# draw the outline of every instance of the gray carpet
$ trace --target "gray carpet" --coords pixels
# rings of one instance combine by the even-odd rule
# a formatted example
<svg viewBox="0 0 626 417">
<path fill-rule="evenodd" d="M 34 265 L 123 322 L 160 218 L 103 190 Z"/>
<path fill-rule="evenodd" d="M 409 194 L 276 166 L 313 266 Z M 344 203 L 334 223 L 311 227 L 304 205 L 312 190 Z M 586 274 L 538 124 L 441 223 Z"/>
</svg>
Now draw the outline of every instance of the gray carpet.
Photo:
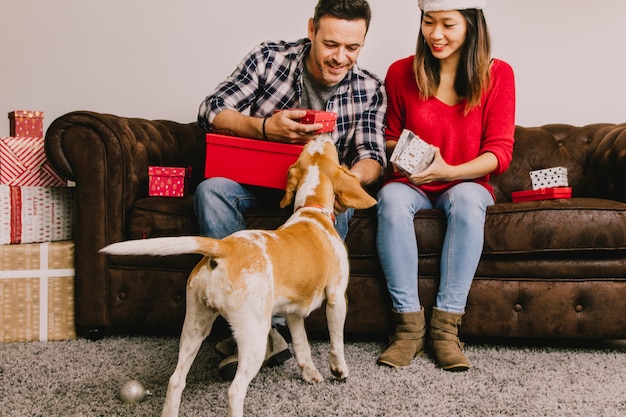
<svg viewBox="0 0 626 417">
<path fill-rule="evenodd" d="M 328 380 L 315 386 L 302 382 L 294 358 L 277 368 L 263 369 L 251 383 L 245 405 L 246 416 L 296 416 L 309 417 L 332 416 L 482 416 L 626 416 L 626 342 L 571 343 L 556 345 L 489 343 L 469 343 L 465 352 L 474 366 L 469 372 L 456 374 L 439 370 L 428 356 L 417 358 L 410 367 L 398 370 L 377 366 L 374 361 L 384 345 L 374 342 L 349 342 L 346 347 L 347 361 L 351 369 L 350 378 L 345 383 L 332 382 L 326 362 L 328 344 L 324 341 L 313 341 L 314 362 Z M 40 343 L 12 343 L 0 345 L 0 416 L 158 416 L 163 403 L 168 379 L 175 366 L 178 346 L 178 338 L 126 337 L 109 337 L 96 342 L 84 340 Z M 221 381 L 215 370 L 218 358 L 212 351 L 214 339 L 206 341 L 190 373 L 181 408 L 181 416 L 227 416 L 227 383 Z M 141 381 L 154 394 L 141 403 L 130 405 L 119 401 L 119 387 L 131 378 Z"/>
</svg>

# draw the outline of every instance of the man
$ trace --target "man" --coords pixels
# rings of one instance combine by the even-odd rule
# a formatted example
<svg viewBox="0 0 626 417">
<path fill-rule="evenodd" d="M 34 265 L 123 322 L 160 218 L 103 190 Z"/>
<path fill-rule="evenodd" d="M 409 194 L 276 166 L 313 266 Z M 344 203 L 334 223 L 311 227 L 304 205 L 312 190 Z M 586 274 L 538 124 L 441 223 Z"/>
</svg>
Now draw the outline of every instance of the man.
<svg viewBox="0 0 626 417">
<path fill-rule="evenodd" d="M 362 185 L 368 185 L 380 179 L 386 165 L 384 137 L 384 120 L 386 108 L 386 94 L 381 80 L 356 65 L 357 58 L 363 46 L 372 14 L 366 0 L 319 0 L 313 17 L 308 21 L 308 37 L 294 42 L 266 42 L 257 46 L 244 58 L 235 71 L 208 96 L 199 107 L 198 124 L 207 131 L 243 137 L 294 143 L 303 143 L 314 138 L 321 124 L 301 124 L 296 121 L 305 115 L 304 108 L 337 112 L 337 126 L 332 135 L 338 150 L 340 160 L 358 177 Z M 206 179 L 198 186 L 194 198 L 194 205 L 202 236 L 222 238 L 245 228 L 243 213 L 248 209 L 263 204 L 277 206 L 282 194 L 266 188 L 246 186 L 225 178 Z M 264 364 L 278 364 L 291 357 L 287 343 L 273 327 L 268 337 L 268 348 Z M 233 338 L 216 344 L 216 351 L 226 357 L 218 366 L 218 372 L 224 379 L 232 379 L 236 370 L 237 358 Z M 341 207 L 336 203 L 336 228 L 341 237 L 345 240 L 353 210 Z"/>
</svg>

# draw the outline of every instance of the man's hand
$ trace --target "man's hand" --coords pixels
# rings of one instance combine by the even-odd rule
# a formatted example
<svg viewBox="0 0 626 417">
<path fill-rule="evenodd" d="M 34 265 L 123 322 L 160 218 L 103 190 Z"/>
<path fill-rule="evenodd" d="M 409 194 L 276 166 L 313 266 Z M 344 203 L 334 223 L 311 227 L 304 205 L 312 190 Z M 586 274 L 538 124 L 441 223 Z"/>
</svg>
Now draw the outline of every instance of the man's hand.
<svg viewBox="0 0 626 417">
<path fill-rule="evenodd" d="M 302 124 L 297 121 L 306 115 L 306 110 L 282 110 L 275 113 L 265 121 L 265 135 L 267 139 L 272 140 L 291 143 L 305 143 L 313 139 L 318 135 L 317 131 L 323 128 L 322 123 L 308 124 Z"/>
<path fill-rule="evenodd" d="M 315 132 L 323 128 L 323 125 L 319 123 L 313 124 L 302 124 L 296 121 L 306 115 L 306 110 L 283 110 L 275 113 L 266 119 L 244 115 L 237 111 L 230 109 L 226 109 L 217 114 L 212 123 L 215 132 L 234 136 L 251 138 L 264 139 L 263 131 L 265 132 L 265 138 L 274 141 L 292 143 L 305 143 L 313 139 L 318 135 Z M 263 122 L 266 128 L 263 130 Z"/>
</svg>

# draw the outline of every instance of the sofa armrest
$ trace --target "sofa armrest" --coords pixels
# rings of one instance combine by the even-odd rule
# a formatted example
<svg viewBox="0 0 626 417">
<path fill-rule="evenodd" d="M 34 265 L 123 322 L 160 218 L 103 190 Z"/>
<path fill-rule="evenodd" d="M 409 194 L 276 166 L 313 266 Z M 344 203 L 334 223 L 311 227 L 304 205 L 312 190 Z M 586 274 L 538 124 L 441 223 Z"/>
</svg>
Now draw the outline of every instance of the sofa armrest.
<svg viewBox="0 0 626 417">
<path fill-rule="evenodd" d="M 581 184 L 588 196 L 626 202 L 626 159 L 626 123 L 615 125 L 608 125 L 596 131 L 589 146 L 585 178 Z"/>
<path fill-rule="evenodd" d="M 74 238 L 76 244 L 75 263 L 77 301 L 92 303 L 88 308 L 78 308 L 83 314 L 77 318 L 77 326 L 90 329 L 95 323 L 107 323 L 107 317 L 102 317 L 107 311 L 105 304 L 107 300 L 106 257 L 98 252 L 104 246 L 127 238 L 128 228 L 127 221 L 130 209 L 135 201 L 148 195 L 148 180 L 147 171 L 149 165 L 180 166 L 191 166 L 193 176 L 191 182 L 192 190 L 201 180 L 204 172 L 204 134 L 194 123 L 182 124 L 169 121 L 155 121 L 82 111 L 67 113 L 53 121 L 45 134 L 45 149 L 49 162 L 59 174 L 76 183 L 76 226 Z M 87 317 L 86 310 L 93 317 Z"/>
</svg>

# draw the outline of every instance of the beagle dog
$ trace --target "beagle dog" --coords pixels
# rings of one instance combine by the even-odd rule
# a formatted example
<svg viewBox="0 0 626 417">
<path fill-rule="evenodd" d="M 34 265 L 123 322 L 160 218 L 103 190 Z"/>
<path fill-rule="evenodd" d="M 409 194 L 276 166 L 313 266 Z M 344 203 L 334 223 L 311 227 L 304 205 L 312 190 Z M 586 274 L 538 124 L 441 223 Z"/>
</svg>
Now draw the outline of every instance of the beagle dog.
<svg viewBox="0 0 626 417">
<path fill-rule="evenodd" d="M 349 372 L 344 356 L 343 332 L 347 306 L 346 295 L 349 273 L 349 265 L 346 246 L 334 228 L 334 204 L 336 199 L 342 206 L 363 209 L 371 207 L 377 203 L 361 186 L 357 178 L 345 167 L 339 164 L 336 148 L 329 135 L 321 135 L 306 144 L 298 159 L 289 169 L 286 191 L 279 205 L 283 208 L 294 202 L 294 211 L 286 223 L 276 230 L 243 230 L 220 240 L 194 236 L 157 238 L 120 242 L 108 246 L 100 252 L 116 255 L 152 255 L 159 256 L 192 253 L 205 255 L 188 277 L 186 296 L 186 314 L 181 335 L 177 365 L 169 381 L 162 417 L 177 417 L 188 372 L 204 339 L 209 335 L 215 319 L 220 315 L 228 321 L 237 344 L 239 361 L 235 377 L 228 390 L 229 417 L 243 417 L 244 401 L 249 384 L 262 367 L 273 314 L 285 316 L 292 338 L 294 352 L 304 380 L 311 383 L 319 382 L 324 379 L 313 363 L 303 320 L 325 300 L 330 340 L 330 371 L 336 379 L 342 380 L 348 377 Z"/>
</svg>

